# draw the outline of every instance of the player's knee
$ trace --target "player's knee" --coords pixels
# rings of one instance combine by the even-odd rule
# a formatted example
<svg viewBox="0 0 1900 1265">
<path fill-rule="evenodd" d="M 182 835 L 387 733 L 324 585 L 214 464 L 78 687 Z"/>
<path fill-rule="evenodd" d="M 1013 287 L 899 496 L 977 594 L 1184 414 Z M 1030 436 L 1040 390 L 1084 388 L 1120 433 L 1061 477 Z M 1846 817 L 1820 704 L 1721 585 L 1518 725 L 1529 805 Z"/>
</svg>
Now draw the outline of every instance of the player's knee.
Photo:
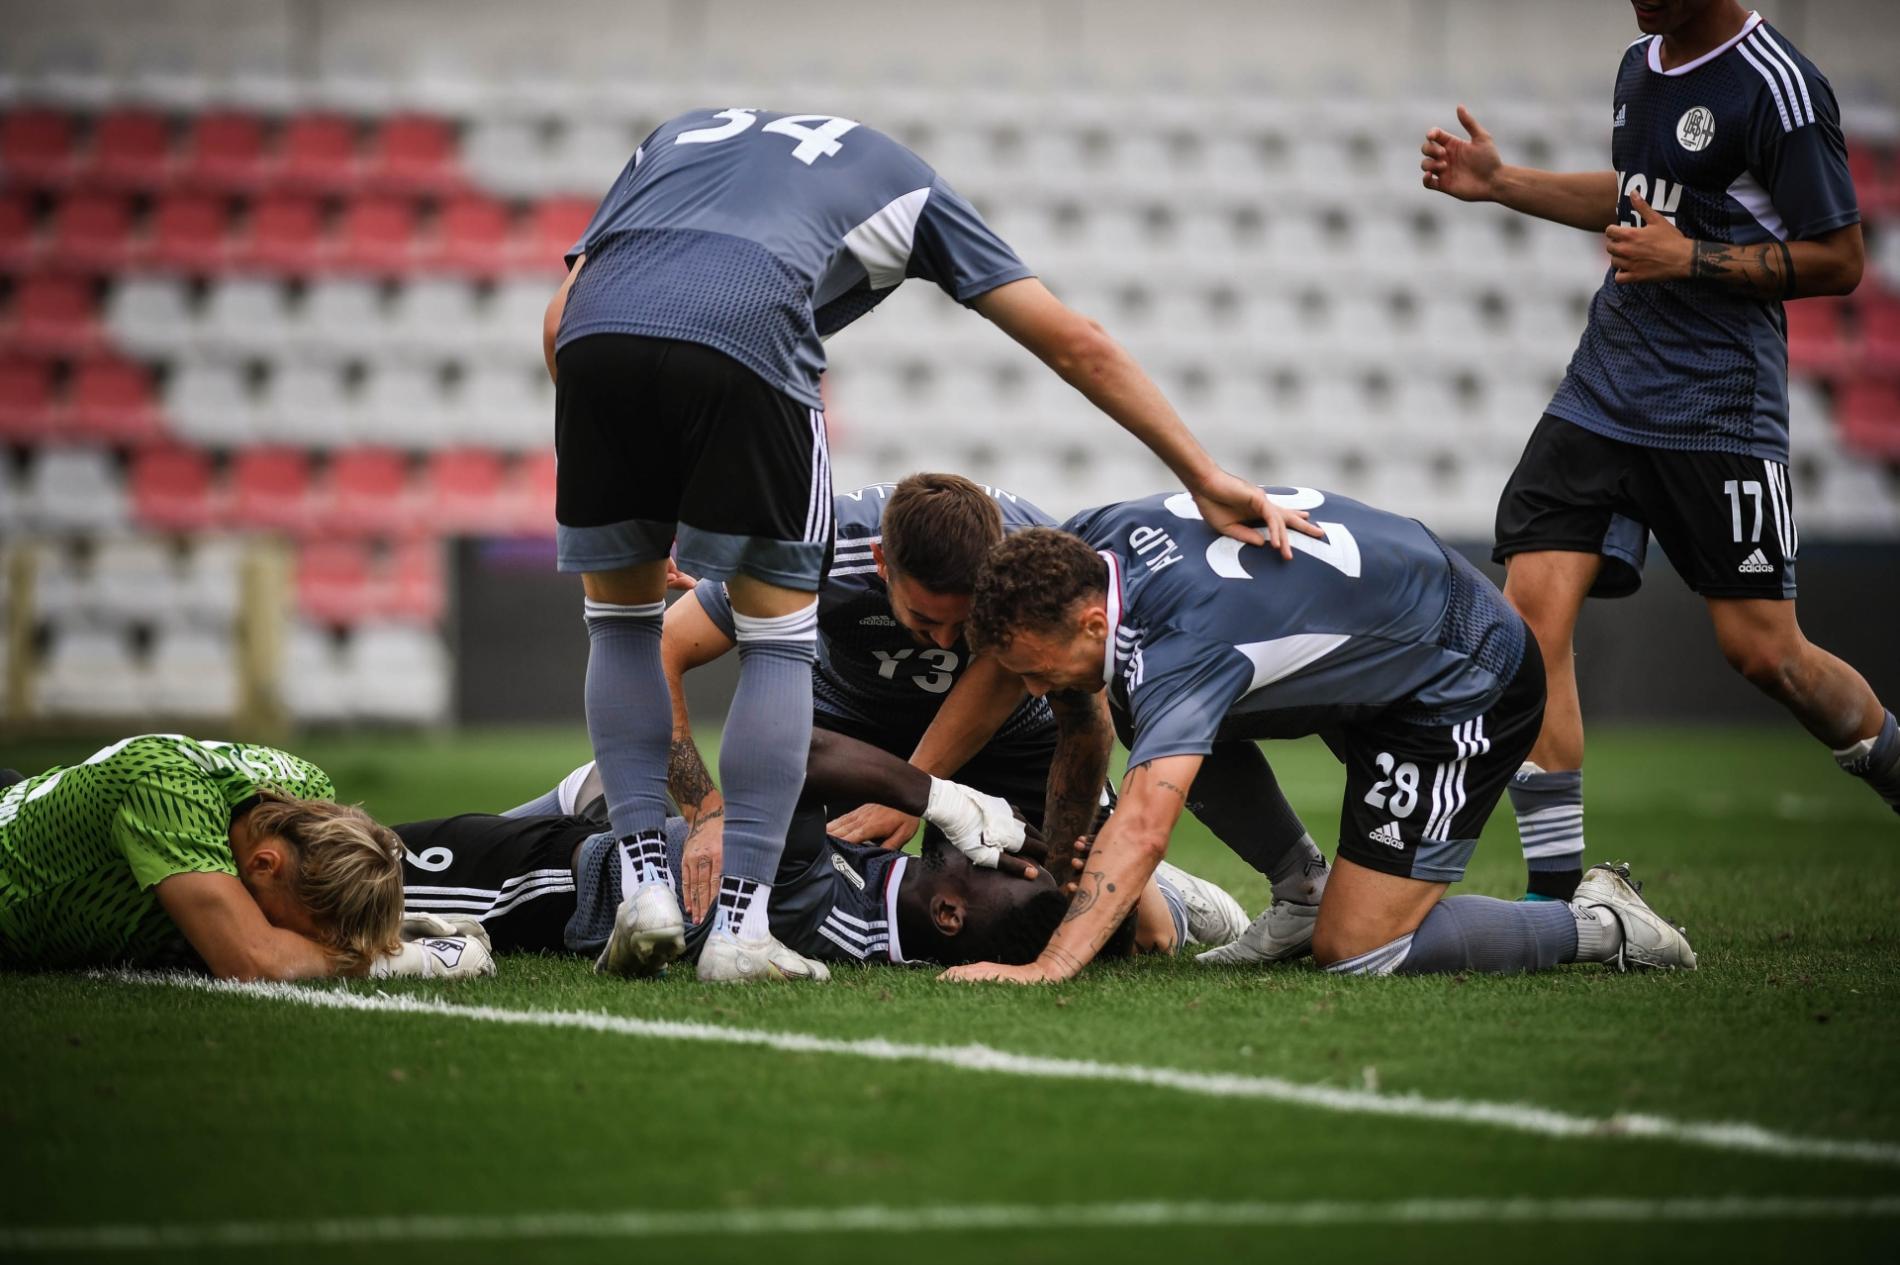
<svg viewBox="0 0 1900 1265">
<path fill-rule="evenodd" d="M 1723 656 L 1735 671 L 1763 692 L 1778 699 L 1791 697 L 1796 691 L 1801 656 L 1799 643 L 1779 638 L 1757 637 L 1724 638 L 1722 645 Z"/>
</svg>

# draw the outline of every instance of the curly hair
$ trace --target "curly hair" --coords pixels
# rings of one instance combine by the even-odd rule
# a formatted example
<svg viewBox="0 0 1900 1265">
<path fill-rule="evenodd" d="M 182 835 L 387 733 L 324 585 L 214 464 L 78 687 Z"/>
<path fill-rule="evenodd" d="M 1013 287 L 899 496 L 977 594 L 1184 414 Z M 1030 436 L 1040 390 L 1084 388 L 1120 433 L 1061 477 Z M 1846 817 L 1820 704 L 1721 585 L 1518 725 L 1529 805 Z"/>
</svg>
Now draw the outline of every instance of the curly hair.
<svg viewBox="0 0 1900 1265">
<path fill-rule="evenodd" d="M 1097 553 L 1078 536 L 1053 528 L 1037 527 L 1013 533 L 992 549 L 977 580 L 965 636 L 974 652 L 1006 650 L 1018 631 L 1046 632 L 1064 627 L 1077 601 L 1106 592 L 1107 568 Z"/>
<path fill-rule="evenodd" d="M 996 499 L 977 484 L 962 476 L 942 473 L 912 473 L 898 483 L 882 513 L 880 528 L 886 560 L 892 569 L 936 594 L 969 595 L 988 550 L 1003 537 L 1003 519 Z"/>
</svg>

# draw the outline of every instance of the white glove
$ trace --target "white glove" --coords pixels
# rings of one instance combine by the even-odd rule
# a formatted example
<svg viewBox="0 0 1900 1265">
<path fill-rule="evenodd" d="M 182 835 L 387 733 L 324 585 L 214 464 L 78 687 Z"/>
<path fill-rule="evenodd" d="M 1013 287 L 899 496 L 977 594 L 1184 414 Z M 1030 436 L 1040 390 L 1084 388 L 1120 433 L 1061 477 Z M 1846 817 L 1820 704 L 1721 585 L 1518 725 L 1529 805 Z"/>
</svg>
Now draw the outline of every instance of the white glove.
<svg viewBox="0 0 1900 1265">
<path fill-rule="evenodd" d="M 453 979 L 495 975 L 496 964 L 485 937 L 461 936 L 426 937 L 407 941 L 394 953 L 377 959 L 370 966 L 368 976 L 375 979 L 401 977 Z"/>
<path fill-rule="evenodd" d="M 944 832 L 946 838 L 975 865 L 995 869 L 1002 852 L 1019 852 L 1025 838 L 1024 827 L 1006 801 L 951 781 L 932 777 L 924 819 Z"/>
<path fill-rule="evenodd" d="M 399 937 L 404 943 L 431 938 L 466 937 L 480 941 L 483 948 L 492 951 L 492 944 L 485 928 L 477 918 L 465 915 L 444 915 L 422 911 L 407 911 L 400 926 Z"/>
</svg>

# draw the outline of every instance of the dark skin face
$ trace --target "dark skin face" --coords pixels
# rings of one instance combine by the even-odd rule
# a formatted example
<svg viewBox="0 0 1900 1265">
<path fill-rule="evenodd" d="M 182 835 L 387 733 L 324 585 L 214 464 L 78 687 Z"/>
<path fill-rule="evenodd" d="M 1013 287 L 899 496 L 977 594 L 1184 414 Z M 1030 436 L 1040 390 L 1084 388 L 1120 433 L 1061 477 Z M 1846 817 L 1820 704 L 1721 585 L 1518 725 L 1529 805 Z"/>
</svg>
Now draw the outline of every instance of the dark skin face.
<svg viewBox="0 0 1900 1265">
<path fill-rule="evenodd" d="M 1672 54 L 1682 53 L 1685 60 L 1719 44 L 1737 30 L 1747 14 L 1735 0 L 1630 0 L 1640 30 L 1647 34 L 1662 34 L 1665 38 L 1666 51 Z"/>
<path fill-rule="evenodd" d="M 916 863 L 907 866 L 898 897 L 899 933 L 909 945 L 930 945 L 932 935 L 953 939 L 965 933 L 980 930 L 971 920 L 1015 910 L 1031 901 L 1040 892 L 1056 890 L 1055 880 L 1040 866 L 1033 877 L 1015 877 L 996 870 L 975 867 L 958 851 L 946 845 L 939 848 L 943 865 L 937 869 Z"/>
</svg>

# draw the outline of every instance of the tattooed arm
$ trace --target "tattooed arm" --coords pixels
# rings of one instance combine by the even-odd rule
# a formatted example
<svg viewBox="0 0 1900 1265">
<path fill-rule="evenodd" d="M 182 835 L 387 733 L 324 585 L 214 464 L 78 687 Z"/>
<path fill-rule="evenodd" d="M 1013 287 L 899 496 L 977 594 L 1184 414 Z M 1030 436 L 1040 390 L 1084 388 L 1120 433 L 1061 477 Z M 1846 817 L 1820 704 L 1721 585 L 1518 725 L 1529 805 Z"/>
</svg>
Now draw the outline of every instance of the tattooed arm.
<svg viewBox="0 0 1900 1265">
<path fill-rule="evenodd" d="M 1865 253 L 1861 226 L 1852 224 L 1809 240 L 1738 245 L 1689 239 L 1638 195 L 1632 195 L 1632 206 L 1643 222 L 1641 227 L 1618 225 L 1606 230 L 1606 243 L 1618 283 L 1688 280 L 1768 300 L 1851 293 L 1862 277 Z"/>
<path fill-rule="evenodd" d="M 1066 692 L 1048 695 L 1060 731 L 1046 791 L 1042 833 L 1048 844 L 1047 864 L 1059 881 L 1069 873 L 1068 861 L 1077 837 L 1093 832 L 1114 739 L 1105 691 L 1096 693 Z"/>
<path fill-rule="evenodd" d="M 946 971 L 941 978 L 954 981 L 1058 982 L 1072 977 L 1095 956 L 1135 906 L 1145 885 L 1166 853 L 1170 834 L 1185 806 L 1188 790 L 1204 758 L 1198 755 L 1166 756 L 1135 767 L 1124 780 L 1116 810 L 1098 836 L 1065 918 L 1036 962 L 1018 967 L 983 962 Z"/>
<path fill-rule="evenodd" d="M 684 689 L 684 674 L 727 653 L 736 644 L 717 627 L 696 598 L 690 596 L 672 604 L 665 617 L 661 659 L 671 699 L 673 721 L 672 740 L 668 769 L 668 790 L 690 824 L 696 825 L 703 814 L 723 813 L 723 800 L 694 742 Z"/>
</svg>

